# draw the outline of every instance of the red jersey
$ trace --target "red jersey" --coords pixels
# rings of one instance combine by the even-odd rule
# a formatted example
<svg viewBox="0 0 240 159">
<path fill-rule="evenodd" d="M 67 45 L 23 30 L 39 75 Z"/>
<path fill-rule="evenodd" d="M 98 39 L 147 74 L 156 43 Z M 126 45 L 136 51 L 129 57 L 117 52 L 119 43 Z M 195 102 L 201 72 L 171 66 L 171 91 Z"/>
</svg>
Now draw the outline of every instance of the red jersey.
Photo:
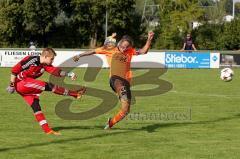
<svg viewBox="0 0 240 159">
<path fill-rule="evenodd" d="M 28 56 L 24 58 L 13 67 L 11 71 L 13 75 L 14 75 L 18 78 L 16 78 L 16 82 L 18 82 L 27 78 L 31 78 L 35 79 L 39 77 L 46 71 L 51 74 L 56 76 L 60 76 L 61 71 L 60 69 L 55 67 L 51 65 L 41 64 L 40 61 L 40 56 Z"/>
</svg>

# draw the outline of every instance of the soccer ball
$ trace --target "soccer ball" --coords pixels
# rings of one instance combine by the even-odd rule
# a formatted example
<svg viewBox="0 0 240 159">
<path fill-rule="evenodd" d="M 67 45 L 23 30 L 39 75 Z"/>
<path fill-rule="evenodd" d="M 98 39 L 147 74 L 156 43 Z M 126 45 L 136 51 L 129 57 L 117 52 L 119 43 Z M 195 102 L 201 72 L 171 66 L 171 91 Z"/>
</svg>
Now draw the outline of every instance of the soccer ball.
<svg viewBox="0 0 240 159">
<path fill-rule="evenodd" d="M 231 69 L 229 68 L 225 68 L 221 70 L 221 75 L 220 76 L 221 80 L 225 81 L 226 82 L 231 81 L 233 77 L 234 73 L 235 72 Z"/>
</svg>

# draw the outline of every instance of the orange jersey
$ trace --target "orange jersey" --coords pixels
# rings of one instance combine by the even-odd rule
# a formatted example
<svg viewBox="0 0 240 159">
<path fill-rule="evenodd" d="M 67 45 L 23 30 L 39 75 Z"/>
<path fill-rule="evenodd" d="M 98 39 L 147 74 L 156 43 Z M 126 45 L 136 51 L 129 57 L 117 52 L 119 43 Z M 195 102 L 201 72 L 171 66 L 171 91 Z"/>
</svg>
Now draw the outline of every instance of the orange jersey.
<svg viewBox="0 0 240 159">
<path fill-rule="evenodd" d="M 129 48 L 126 52 L 122 53 L 119 51 L 117 47 L 115 47 L 111 49 L 106 49 L 105 47 L 102 47 L 95 49 L 95 51 L 98 54 L 102 54 L 106 55 L 108 63 L 110 67 L 110 77 L 114 75 L 116 75 L 125 79 L 129 81 L 129 83 L 132 77 L 132 74 L 130 70 L 131 64 L 131 60 L 133 55 L 137 55 L 137 53 L 135 49 L 133 48 Z"/>
</svg>

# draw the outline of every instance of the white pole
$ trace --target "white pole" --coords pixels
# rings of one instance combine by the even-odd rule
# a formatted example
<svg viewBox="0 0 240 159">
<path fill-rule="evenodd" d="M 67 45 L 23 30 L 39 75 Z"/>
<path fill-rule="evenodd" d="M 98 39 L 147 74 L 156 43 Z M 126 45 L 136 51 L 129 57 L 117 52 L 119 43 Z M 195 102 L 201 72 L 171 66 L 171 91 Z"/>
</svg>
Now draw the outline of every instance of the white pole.
<svg viewBox="0 0 240 159">
<path fill-rule="evenodd" d="M 108 17 L 107 4 L 107 0 L 106 1 L 106 9 L 105 22 L 105 40 L 107 38 L 108 32 Z"/>
<path fill-rule="evenodd" d="M 144 6 L 142 17 L 141 21 L 142 19 L 142 23 L 145 17 L 145 12 L 147 1 L 148 0 L 145 0 L 144 5 Z"/>
<path fill-rule="evenodd" d="M 233 20 L 235 17 L 235 0 L 233 0 L 233 4 L 232 8 L 233 6 L 232 12 Z"/>
</svg>

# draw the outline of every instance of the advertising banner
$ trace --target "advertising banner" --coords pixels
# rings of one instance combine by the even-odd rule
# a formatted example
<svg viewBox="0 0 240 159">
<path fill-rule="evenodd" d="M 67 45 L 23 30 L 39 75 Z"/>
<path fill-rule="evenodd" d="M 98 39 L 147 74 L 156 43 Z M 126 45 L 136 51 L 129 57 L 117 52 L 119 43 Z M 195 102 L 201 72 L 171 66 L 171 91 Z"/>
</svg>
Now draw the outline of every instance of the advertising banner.
<svg viewBox="0 0 240 159">
<path fill-rule="evenodd" d="M 39 51 L 23 50 L 17 51 L 19 50 L 0 50 L 1 58 L 1 67 L 11 67 L 17 63 L 18 62 L 25 57 L 29 55 L 40 55 L 41 52 Z"/>
<path fill-rule="evenodd" d="M 151 51 L 144 55 L 133 56 L 131 66 L 133 68 L 191 68 L 219 68 L 220 58 L 220 53 L 200 52 L 191 52 L 193 53 L 187 52 L 151 52 Z M 107 68 L 109 67 L 105 56 L 103 55 L 95 55 L 91 56 L 83 57 L 77 62 L 73 62 L 72 57 L 79 54 L 85 51 L 75 51 L 77 50 L 70 51 L 60 50 L 56 50 L 57 55 L 55 58 L 53 65 L 61 67 L 98 67 Z M 18 62 L 26 56 L 31 55 L 40 55 L 41 51 L 21 50 L 0 50 L 0 60 L 1 58 L 0 65 L 2 67 L 12 67 Z"/>
<path fill-rule="evenodd" d="M 219 68 L 219 66 L 220 54 L 218 53 L 210 54 L 210 52 L 166 52 L 165 55 L 165 66 L 168 68 Z"/>
</svg>

